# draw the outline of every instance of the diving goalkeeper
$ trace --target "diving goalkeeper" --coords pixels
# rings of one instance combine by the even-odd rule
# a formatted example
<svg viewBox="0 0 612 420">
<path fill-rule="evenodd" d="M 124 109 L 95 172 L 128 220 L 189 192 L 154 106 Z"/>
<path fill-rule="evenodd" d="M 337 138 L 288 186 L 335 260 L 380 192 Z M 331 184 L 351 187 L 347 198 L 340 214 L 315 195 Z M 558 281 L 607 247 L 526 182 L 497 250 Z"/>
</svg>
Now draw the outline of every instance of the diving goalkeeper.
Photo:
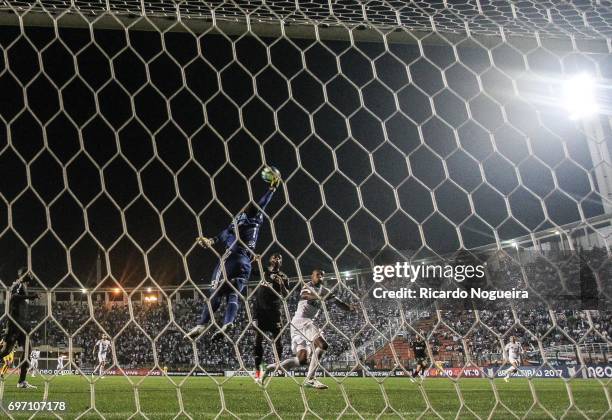
<svg viewBox="0 0 612 420">
<path fill-rule="evenodd" d="M 268 191 L 261 197 L 256 206 L 251 203 L 247 207 L 245 211 L 239 214 L 229 227 L 213 238 L 199 237 L 196 242 L 205 249 L 221 243 L 225 250 L 221 260 L 214 269 L 211 283 L 212 291 L 210 298 L 210 306 L 214 313 L 219 307 L 224 296 L 227 303 L 222 328 L 212 337 L 219 337 L 234 323 L 239 307 L 239 296 L 243 291 L 250 276 L 252 260 L 259 233 L 264 220 L 263 211 L 271 200 L 274 193 L 281 182 L 280 172 L 276 168 L 268 167 L 262 171 L 262 178 L 270 184 Z M 191 338 L 199 336 L 206 328 L 206 324 L 210 321 L 211 315 L 208 305 L 205 304 L 196 326 L 186 335 Z"/>
</svg>

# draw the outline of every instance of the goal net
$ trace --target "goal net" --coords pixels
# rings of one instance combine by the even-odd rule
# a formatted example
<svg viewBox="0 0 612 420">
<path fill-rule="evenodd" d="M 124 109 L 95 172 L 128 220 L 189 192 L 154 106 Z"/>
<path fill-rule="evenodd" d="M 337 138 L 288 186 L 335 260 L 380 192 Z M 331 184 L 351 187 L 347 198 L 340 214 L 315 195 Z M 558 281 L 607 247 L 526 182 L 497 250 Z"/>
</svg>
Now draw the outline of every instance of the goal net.
<svg viewBox="0 0 612 420">
<path fill-rule="evenodd" d="M 516 2 L 506 0 L 178 1 L 5 0 L 0 2 L 0 239 L 3 324 L 14 322 L 8 291 L 21 266 L 31 272 L 39 299 L 29 304 L 29 322 L 18 327 L 28 338 L 17 350 L 15 367 L 25 363 L 33 349 L 40 350 L 38 382 L 41 400 L 59 399 L 66 376 L 85 395 L 67 403 L 74 416 L 211 417 L 282 417 L 605 418 L 612 412 L 610 239 L 612 198 L 610 99 L 612 6 L 608 1 Z M 317 366 L 330 394 L 311 394 L 300 387 L 308 365 L 292 371 L 280 369 L 263 388 L 254 385 L 255 300 L 271 253 L 281 253 L 290 291 L 282 303 L 281 354 L 274 354 L 274 338 L 264 337 L 264 360 L 271 364 L 292 356 L 290 330 L 300 293 L 315 268 L 327 271 L 327 288 L 357 309 L 349 313 L 326 300 L 316 321 L 330 347 Z M 283 181 L 265 210 L 248 285 L 239 296 L 234 325 L 219 337 L 225 302 L 197 339 L 186 338 L 204 307 L 213 308 L 211 282 L 216 263 L 227 260 L 223 250 L 198 247 L 196 237 L 215 237 L 268 188 L 259 173 L 269 165 L 280 169 Z M 447 299 L 392 297 L 394 292 L 427 286 L 451 287 L 437 275 L 432 283 L 411 282 L 397 272 L 378 282 L 374 276 L 397 263 L 457 265 L 468 262 L 485 266 L 490 290 L 528 291 L 533 298 L 523 305 L 518 297 L 448 305 Z M 93 371 L 98 363 L 94 345 L 105 333 L 111 344 L 104 372 L 122 392 L 115 395 Z M 18 397 L 8 386 L 18 374 L 10 370 L 0 387 L 1 411 L 14 418 L 6 403 Z M 523 351 L 519 368 L 510 375 L 506 346 L 515 335 Z M 418 382 L 409 381 L 416 368 L 415 342 L 423 338 L 427 356 Z M 158 395 L 149 388 L 152 380 L 164 381 Z M 517 385 L 504 383 L 508 373 Z"/>
</svg>

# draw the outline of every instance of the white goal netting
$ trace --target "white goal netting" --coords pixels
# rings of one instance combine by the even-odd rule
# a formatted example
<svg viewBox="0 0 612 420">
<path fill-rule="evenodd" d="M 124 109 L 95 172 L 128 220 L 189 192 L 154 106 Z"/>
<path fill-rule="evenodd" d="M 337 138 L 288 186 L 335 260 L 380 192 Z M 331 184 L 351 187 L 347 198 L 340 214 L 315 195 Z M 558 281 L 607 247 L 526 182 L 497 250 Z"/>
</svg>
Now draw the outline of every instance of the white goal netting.
<svg viewBox="0 0 612 420">
<path fill-rule="evenodd" d="M 220 416 L 417 417 L 534 417 L 605 418 L 612 413 L 610 393 L 612 346 L 610 251 L 612 183 L 608 144 L 611 138 L 612 3 L 607 1 L 517 2 L 504 0 L 376 1 L 149 1 L 0 1 L 0 277 L 6 291 L 22 266 L 33 274 L 40 299 L 32 304 L 27 344 L 17 364 L 33 349 L 40 349 L 45 398 L 61 373 L 75 374 L 91 395 L 78 414 L 113 416 L 101 381 L 90 374 L 97 362 L 91 346 L 106 332 L 113 343 L 107 371 L 126 380 L 132 407 L 119 415 L 149 416 L 156 411 L 142 402 L 143 377 L 163 376 L 172 389 L 172 415 L 195 418 Z M 267 188 L 259 174 L 266 165 L 279 167 L 284 181 L 268 205 L 253 270 L 263 271 L 272 252 L 282 253 L 291 288 L 283 309 L 283 357 L 290 356 L 289 327 L 302 284 L 316 267 L 327 271 L 328 285 L 338 297 L 359 307 L 352 314 L 326 304 L 318 320 L 330 345 L 319 371 L 342 397 L 339 410 L 327 414 L 304 392 L 296 393 L 291 410 L 278 401 L 270 387 L 263 388 L 260 413 L 241 412 L 233 399 L 241 376 L 253 375 L 255 330 L 252 305 L 259 286 L 256 272 L 240 300 L 236 323 L 222 340 L 210 340 L 222 324 L 217 318 L 197 341 L 185 337 L 208 299 L 213 268 L 223 254 L 196 246 L 195 237 L 216 235 Z M 486 263 L 515 287 L 541 291 L 540 285 L 572 294 L 576 277 L 589 283 L 579 305 L 565 307 L 545 299 L 538 309 L 502 303 L 496 307 L 460 310 L 373 297 L 372 267 L 398 261 L 422 262 L 466 256 Z M 433 377 L 433 361 L 443 363 L 450 383 L 447 405 L 426 382 L 414 386 L 419 403 L 407 408 L 392 386 L 413 371 L 415 354 L 409 342 L 424 336 Z M 519 405 L 501 385 L 505 344 L 515 334 L 526 351 L 521 372 L 530 378 Z M 592 116 L 576 118 L 587 106 L 568 102 L 566 84 L 577 76 L 591 79 L 598 110 Z M 355 376 L 373 380 L 382 403 L 376 408 L 364 408 L 348 382 Z M 193 378 L 215 383 L 215 398 L 203 413 L 194 409 Z M 561 407 L 547 400 L 538 379 L 549 374 L 563 382 Z M 470 376 L 486 379 L 493 400 L 485 408 L 472 394 Z M 589 377 L 598 406 L 583 402 L 573 387 Z M 265 360 L 273 362 L 272 340 L 265 339 Z M 3 323 L 10 320 L 5 292 L 2 298 Z M 67 357 L 65 372 L 56 370 L 59 355 Z M 382 284 L 388 290 L 402 284 L 400 280 Z M 0 399 L 8 400 L 2 385 Z"/>
</svg>

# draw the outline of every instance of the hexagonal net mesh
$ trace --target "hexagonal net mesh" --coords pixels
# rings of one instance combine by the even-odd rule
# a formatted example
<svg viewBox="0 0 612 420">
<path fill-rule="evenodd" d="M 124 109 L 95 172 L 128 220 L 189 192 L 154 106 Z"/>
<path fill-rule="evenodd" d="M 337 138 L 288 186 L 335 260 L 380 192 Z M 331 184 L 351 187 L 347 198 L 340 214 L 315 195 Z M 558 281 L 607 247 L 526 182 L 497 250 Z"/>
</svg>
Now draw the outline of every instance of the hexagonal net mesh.
<svg viewBox="0 0 612 420">
<path fill-rule="evenodd" d="M 608 148 L 611 127 L 602 86 L 611 75 L 608 2 L 412 1 L 0 1 L 0 222 L 1 276 L 6 292 L 22 265 L 32 273 L 40 300 L 29 304 L 30 316 L 18 329 L 27 333 L 19 363 L 24 364 L 31 349 L 39 349 L 44 399 L 71 386 L 87 392 L 86 398 L 75 392 L 70 403 L 74 415 L 208 418 L 217 416 L 414 417 L 605 417 L 611 414 L 609 371 L 611 320 L 609 309 L 610 159 Z M 447 309 L 416 301 L 374 299 L 371 267 L 395 261 L 447 260 L 465 254 L 485 259 L 515 287 L 532 288 L 540 284 L 569 291 L 578 272 L 589 272 L 600 303 L 568 308 L 549 302 L 528 310 L 511 301 L 493 308 Z M 257 331 L 255 300 L 266 284 L 258 282 L 273 251 L 284 255 L 283 269 L 291 279 L 281 301 L 280 355 L 266 334 L 264 360 L 272 364 L 293 356 L 289 331 L 302 289 L 314 268 L 328 270 L 328 286 L 340 300 L 358 308 L 349 313 L 328 301 L 316 322 L 330 346 L 316 365 L 332 390 L 322 406 L 318 396 L 302 391 L 291 393 L 305 369 L 299 368 L 259 389 L 239 376 L 253 375 Z M 259 173 L 269 164 L 278 168 L 284 180 L 265 207 L 259 237 L 248 259 L 255 257 L 245 290 L 232 283 L 237 302 L 222 302 L 218 315 L 234 304 L 238 309 L 232 327 L 219 335 L 223 320 L 213 317 L 199 337 L 184 336 L 198 323 L 199 311 L 216 306 L 211 281 L 216 263 L 230 259 L 218 245 L 206 250 L 194 243 L 197 236 L 213 237 L 267 191 Z M 601 111 L 589 119 L 573 118 L 584 109 L 566 101 L 565 82 L 585 73 L 592 76 Z M 514 388 L 504 388 L 504 348 L 514 334 L 524 349 L 523 365 L 515 374 L 530 378 Z M 410 343 L 423 336 L 429 362 L 424 383 L 409 382 L 416 353 Z M 103 333 L 111 337 L 107 365 L 100 369 L 94 347 Z M 113 383 L 124 395 L 112 395 L 92 370 L 126 380 Z M 3 323 L 14 322 L 9 293 L 2 295 Z M 278 400 L 277 380 L 287 387 L 288 400 Z M 56 357 L 66 355 L 65 371 L 57 370 Z M 540 385 L 539 378 L 549 376 L 557 388 Z M 9 389 L 1 386 L 0 400 L 12 399 Z M 475 398 L 471 383 L 487 384 Z M 403 284 L 399 279 L 382 286 L 390 290 Z M 160 388 L 156 393 L 146 388 L 154 379 Z M 57 377 L 74 373 L 71 385 Z M 228 285 L 226 268 L 216 278 Z M 168 402 L 163 408 L 156 401 L 162 393 Z M 239 246 L 248 246 L 248 238 L 238 237 Z M 370 390 L 367 399 L 355 386 Z"/>
</svg>

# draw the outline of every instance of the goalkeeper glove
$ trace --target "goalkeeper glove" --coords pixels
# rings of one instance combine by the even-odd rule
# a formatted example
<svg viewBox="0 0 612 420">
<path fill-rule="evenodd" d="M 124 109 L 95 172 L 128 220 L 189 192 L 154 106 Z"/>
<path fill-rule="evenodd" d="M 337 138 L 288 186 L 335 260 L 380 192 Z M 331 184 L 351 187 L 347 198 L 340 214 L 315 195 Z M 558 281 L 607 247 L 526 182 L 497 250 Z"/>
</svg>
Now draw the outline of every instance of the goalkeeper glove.
<svg viewBox="0 0 612 420">
<path fill-rule="evenodd" d="M 197 240 L 197 244 L 205 248 L 209 248 L 213 246 L 214 244 L 214 240 L 209 238 L 203 237 L 198 237 Z"/>
</svg>

